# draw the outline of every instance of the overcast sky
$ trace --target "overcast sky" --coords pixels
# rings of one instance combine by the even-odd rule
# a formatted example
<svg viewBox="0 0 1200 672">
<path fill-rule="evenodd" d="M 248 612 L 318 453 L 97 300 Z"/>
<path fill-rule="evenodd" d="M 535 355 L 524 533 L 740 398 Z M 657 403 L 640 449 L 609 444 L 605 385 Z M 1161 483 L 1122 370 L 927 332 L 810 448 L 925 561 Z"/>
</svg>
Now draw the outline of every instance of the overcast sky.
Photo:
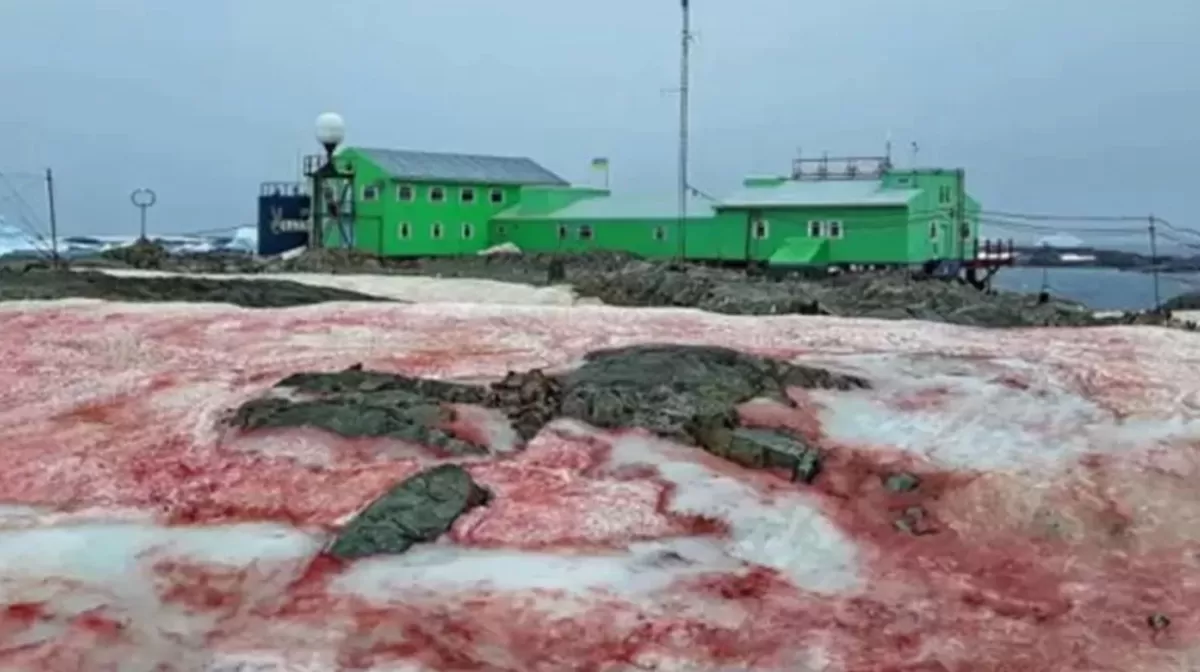
<svg viewBox="0 0 1200 672">
<path fill-rule="evenodd" d="M 149 185 L 160 194 L 150 227 L 163 233 L 215 229 L 252 222 L 258 183 L 295 176 L 297 152 L 316 150 L 311 127 L 317 113 L 333 109 L 347 118 L 349 144 L 442 151 L 528 155 L 572 181 L 586 180 L 592 156 L 610 156 L 615 190 L 673 192 L 675 181 L 677 101 L 667 90 L 678 85 L 679 6 L 674 0 L 441 0 L 0 0 L 0 167 L 27 199 L 41 199 L 36 182 L 15 177 L 53 166 L 59 182 L 60 228 L 69 234 L 135 232 L 136 212 L 127 199 L 132 188 Z M 918 142 L 920 164 L 966 167 L 968 188 L 989 210 L 1102 214 L 1153 213 L 1200 229 L 1196 182 L 1200 158 L 1200 1 L 1191 0 L 692 0 L 696 41 L 693 64 L 693 184 L 717 196 L 732 190 L 746 173 L 783 172 L 800 146 L 808 153 L 879 153 L 890 130 L 902 165 Z M 0 203 L 11 191 L 0 183 Z"/>
</svg>

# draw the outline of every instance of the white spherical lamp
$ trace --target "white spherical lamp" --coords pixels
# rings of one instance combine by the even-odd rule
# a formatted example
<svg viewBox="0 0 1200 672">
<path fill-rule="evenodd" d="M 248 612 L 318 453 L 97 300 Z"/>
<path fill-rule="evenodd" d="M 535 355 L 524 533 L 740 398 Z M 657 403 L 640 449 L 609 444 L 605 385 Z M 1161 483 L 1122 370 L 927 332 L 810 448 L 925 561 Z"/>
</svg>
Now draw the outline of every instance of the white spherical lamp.
<svg viewBox="0 0 1200 672">
<path fill-rule="evenodd" d="M 316 119 L 316 138 L 330 153 L 345 139 L 345 123 L 342 117 L 335 113 L 323 113 Z"/>
</svg>

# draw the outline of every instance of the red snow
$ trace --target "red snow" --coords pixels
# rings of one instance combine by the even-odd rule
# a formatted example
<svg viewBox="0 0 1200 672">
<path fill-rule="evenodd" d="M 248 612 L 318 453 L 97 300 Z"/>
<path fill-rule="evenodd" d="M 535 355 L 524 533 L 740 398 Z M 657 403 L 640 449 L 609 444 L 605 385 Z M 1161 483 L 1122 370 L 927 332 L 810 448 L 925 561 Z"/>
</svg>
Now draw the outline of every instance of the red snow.
<svg viewBox="0 0 1200 672">
<path fill-rule="evenodd" d="M 235 435 L 220 424 L 229 409 L 298 369 L 334 370 L 356 363 L 418 375 L 464 378 L 499 376 L 510 368 L 566 366 L 590 349 L 653 341 L 711 343 L 767 353 L 912 355 L 912 361 L 952 358 L 1038 409 L 1070 393 L 1123 420 L 1120 452 L 1058 453 L 1061 438 L 1087 427 L 1055 427 L 1040 449 L 1050 460 L 1027 469 L 965 466 L 885 444 L 869 445 L 843 440 L 821 420 L 837 394 L 790 391 L 795 407 L 756 401 L 739 409 L 745 422 L 799 432 L 826 452 L 822 473 L 811 486 L 744 470 L 700 452 L 679 458 L 716 478 L 733 478 L 761 494 L 763 512 L 799 493 L 855 547 L 860 586 L 827 590 L 799 583 L 783 570 L 749 562 L 687 573 L 689 559 L 667 552 L 630 572 L 675 572 L 667 585 L 628 590 L 617 583 L 529 583 L 541 557 L 623 560 L 631 543 L 689 538 L 736 546 L 740 533 L 732 518 L 675 506 L 696 496 L 648 454 L 646 465 L 611 464 L 614 437 L 559 427 L 547 429 L 522 452 L 465 462 L 468 470 L 496 494 L 494 502 L 463 517 L 438 547 L 472 553 L 462 571 L 491 571 L 492 583 L 360 589 L 367 564 L 341 564 L 318 554 L 238 560 L 235 546 L 252 541 L 230 532 L 230 549 L 204 549 L 206 559 L 168 548 L 131 557 L 119 582 L 65 567 L 113 566 L 106 547 L 11 564 L 14 552 L 36 553 L 0 510 L 0 669 L 50 671 L 227 669 L 269 654 L 275 662 L 254 669 L 323 670 L 397 669 L 546 671 L 652 669 L 1002 672 L 1187 670 L 1200 666 L 1200 498 L 1194 486 L 1200 463 L 1195 423 L 1197 387 L 1178 362 L 1200 359 L 1195 336 L 1148 329 L 1001 332 L 815 318 L 738 319 L 685 312 L 443 306 L 335 306 L 283 311 L 60 305 L 0 310 L 6 336 L 0 343 L 0 506 L 34 506 L 50 525 L 85 525 L 90 511 L 128 509 L 149 513 L 167 529 L 275 521 L 322 542 L 336 525 L 398 480 L 441 458 L 418 447 L 382 441 L 347 441 L 316 432 Z M 949 414 L 962 401 L 951 387 L 914 384 L 881 401 L 895 413 Z M 469 440 L 488 441 L 487 415 L 466 410 L 451 427 Z M 882 481 L 900 470 L 921 479 L 915 493 L 889 493 Z M 970 426 L 951 423 L 932 442 L 945 448 Z M 1006 437 L 995 437 L 985 451 L 1009 450 Z M 77 512 L 76 518 L 54 523 L 53 512 Z"/>
</svg>

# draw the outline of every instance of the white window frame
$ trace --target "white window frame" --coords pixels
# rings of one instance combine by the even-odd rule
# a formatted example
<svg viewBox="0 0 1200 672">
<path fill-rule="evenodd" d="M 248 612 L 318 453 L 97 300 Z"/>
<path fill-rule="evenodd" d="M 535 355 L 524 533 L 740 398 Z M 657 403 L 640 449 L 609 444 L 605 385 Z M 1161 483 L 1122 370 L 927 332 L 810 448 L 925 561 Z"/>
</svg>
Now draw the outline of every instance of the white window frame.
<svg viewBox="0 0 1200 672">
<path fill-rule="evenodd" d="M 823 223 L 827 237 L 834 239 L 843 239 L 845 235 L 845 230 L 844 223 L 840 220 L 827 220 Z"/>
<path fill-rule="evenodd" d="M 472 204 L 476 203 L 476 189 L 473 187 L 461 187 L 459 197 L 460 203 L 465 204 Z"/>
<path fill-rule="evenodd" d="M 770 221 L 762 217 L 757 217 L 753 223 L 753 237 L 757 240 L 767 240 L 770 236 Z"/>
<path fill-rule="evenodd" d="M 397 235 L 399 239 L 406 240 L 411 238 L 412 230 L 411 223 L 406 221 L 404 222 L 400 222 L 397 229 Z"/>
<path fill-rule="evenodd" d="M 474 228 L 472 223 L 468 222 L 463 222 L 461 225 L 461 235 L 462 239 L 467 240 L 471 240 L 474 236 Z"/>
<path fill-rule="evenodd" d="M 489 191 L 489 203 L 495 205 L 503 205 L 506 200 L 504 190 L 499 188 L 491 188 Z"/>
<path fill-rule="evenodd" d="M 579 239 L 589 241 L 594 240 L 595 233 L 593 227 L 588 224 L 583 224 L 578 227 L 577 234 Z"/>
<path fill-rule="evenodd" d="M 811 238 L 817 238 L 824 237 L 826 234 L 825 223 L 821 220 L 808 220 L 808 236 Z"/>
<path fill-rule="evenodd" d="M 444 203 L 446 200 L 445 188 L 438 186 L 430 186 L 428 189 L 428 200 L 432 203 Z M 435 199 L 435 193 L 441 195 Z"/>
<path fill-rule="evenodd" d="M 362 187 L 362 200 L 365 202 L 373 202 L 379 200 L 379 186 L 374 184 L 369 184 Z"/>
<path fill-rule="evenodd" d="M 414 185 L 408 184 L 398 184 L 396 187 L 396 199 L 400 202 L 413 202 L 416 197 L 416 189 Z M 406 189 L 408 192 L 408 196 L 406 199 L 403 194 Z"/>
<path fill-rule="evenodd" d="M 433 222 L 430 227 L 430 233 L 431 239 L 438 240 L 442 239 L 444 235 L 444 228 L 441 222 Z"/>
</svg>

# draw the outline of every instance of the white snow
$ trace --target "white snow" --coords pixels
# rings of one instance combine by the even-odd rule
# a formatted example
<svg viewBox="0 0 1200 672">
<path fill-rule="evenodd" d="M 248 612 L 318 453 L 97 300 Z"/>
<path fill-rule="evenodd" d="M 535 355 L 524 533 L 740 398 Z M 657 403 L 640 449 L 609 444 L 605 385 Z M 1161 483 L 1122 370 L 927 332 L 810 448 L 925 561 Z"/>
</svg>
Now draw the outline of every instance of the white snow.
<svg viewBox="0 0 1200 672">
<path fill-rule="evenodd" d="M 1200 440 L 1200 419 L 1141 419 L 1120 417 L 1074 390 L 1048 366 L 1039 367 L 1016 359 L 998 359 L 980 362 L 887 354 L 847 356 L 822 360 L 862 374 L 872 381 L 874 390 L 848 393 L 816 391 L 810 394 L 824 406 L 820 416 L 827 438 L 852 447 L 899 449 L 923 457 L 942 467 L 976 470 L 1045 469 L 1090 452 L 1125 453 L 1149 442 L 1190 437 Z M 1019 375 L 1028 387 L 1018 388 L 1002 383 L 1002 374 Z M 897 404 L 904 399 L 915 400 L 911 407 Z"/>
<path fill-rule="evenodd" d="M 508 283 L 488 280 L 457 278 L 435 278 L 419 276 L 353 275 L 337 275 L 317 273 L 211 274 L 183 274 L 160 271 L 127 269 L 95 269 L 117 277 L 165 277 L 176 276 L 197 277 L 221 280 L 237 279 L 252 280 L 285 280 L 313 286 L 341 289 L 384 298 L 420 303 L 443 302 L 481 303 L 509 305 L 543 305 L 570 306 L 576 303 L 575 296 L 568 286 L 538 287 L 516 283 Z"/>
<path fill-rule="evenodd" d="M 617 440 L 611 457 L 615 464 L 646 464 L 656 466 L 662 475 L 677 486 L 670 508 L 678 512 L 708 515 L 728 522 L 732 527 L 733 540 L 724 549 L 731 557 L 780 570 L 799 586 L 818 592 L 849 591 L 860 584 L 856 546 L 802 493 L 777 494 L 768 502 L 749 485 L 716 473 L 687 458 L 688 449 L 652 439 L 626 436 Z"/>
<path fill-rule="evenodd" d="M 254 563 L 271 563 L 307 560 L 323 541 L 289 527 L 271 524 L 166 528 L 153 525 L 117 524 L 69 525 L 0 531 L 0 564 L 7 578 L 41 576 L 75 580 L 104 586 L 109 589 L 136 591 L 141 588 L 136 581 L 128 581 L 149 556 L 186 558 L 190 561 L 242 567 Z"/>
<path fill-rule="evenodd" d="M 493 588 L 508 591 L 549 590 L 584 595 L 593 591 L 632 596 L 646 595 L 665 588 L 684 575 L 736 569 L 740 563 L 724 555 L 712 543 L 687 538 L 631 544 L 627 550 L 603 554 L 581 553 L 577 554 L 468 549 L 445 545 L 434 545 L 416 548 L 399 557 L 370 559 L 359 563 L 335 582 L 336 589 L 357 593 L 375 600 L 384 600 L 426 590 L 464 591 Z M 660 565 L 655 562 L 665 553 L 675 553 L 688 562 Z"/>
</svg>

